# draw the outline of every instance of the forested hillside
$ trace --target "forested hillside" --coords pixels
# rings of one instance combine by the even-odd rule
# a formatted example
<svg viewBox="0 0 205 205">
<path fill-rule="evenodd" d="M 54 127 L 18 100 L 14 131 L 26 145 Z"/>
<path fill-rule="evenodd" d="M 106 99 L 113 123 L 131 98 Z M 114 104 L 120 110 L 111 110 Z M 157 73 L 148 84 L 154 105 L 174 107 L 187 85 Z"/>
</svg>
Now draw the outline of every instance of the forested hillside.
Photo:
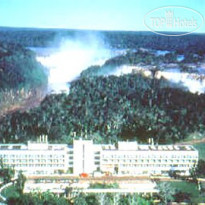
<svg viewBox="0 0 205 205">
<path fill-rule="evenodd" d="M 119 140 L 136 140 L 147 143 L 148 138 L 153 137 L 156 143 L 170 143 L 185 139 L 191 134 L 196 132 L 204 134 L 205 130 L 205 94 L 194 94 L 178 88 L 180 86 L 171 84 L 164 79 L 156 79 L 155 74 L 158 69 L 164 69 L 166 64 L 173 63 L 177 64 L 180 69 L 185 69 L 188 63 L 201 64 L 204 60 L 205 36 L 198 34 L 175 38 L 159 36 L 145 32 L 107 32 L 103 31 L 93 33 L 102 35 L 106 43 L 113 49 L 129 49 L 125 54 L 108 59 L 103 66 L 92 66 L 82 72 L 80 78 L 70 83 L 70 94 L 54 94 L 46 96 L 39 107 L 13 112 L 0 118 L 0 142 L 25 142 L 31 139 L 35 140 L 39 135 L 47 134 L 50 141 L 70 143 L 73 138 L 83 137 L 93 139 L 97 142 L 115 142 Z M 36 95 L 39 87 L 44 86 L 47 82 L 44 68 L 35 60 L 35 53 L 21 46 L 30 47 L 34 46 L 47 47 L 55 38 L 73 38 L 77 35 L 84 34 L 89 31 L 43 29 L 16 29 L 0 28 L 0 39 L 5 43 L 0 43 L 0 116 L 2 111 L 8 109 L 13 106 L 14 110 L 19 110 L 18 104 L 26 98 L 29 105 L 33 103 L 32 96 Z M 150 65 L 152 74 L 149 79 L 142 74 L 135 73 L 119 76 L 104 76 L 103 74 L 122 65 L 139 65 Z M 164 55 L 157 56 L 152 49 L 159 49 L 172 51 Z M 185 59 L 177 63 L 177 57 L 181 53 Z"/>
<path fill-rule="evenodd" d="M 31 97 L 34 93 L 31 92 L 37 92 L 38 88 L 46 87 L 47 83 L 47 77 L 45 73 L 46 71 L 42 65 L 36 61 L 36 56 L 32 51 L 28 50 L 17 44 L 15 44 L 0 42 L 0 111 L 0 115 L 5 111 L 3 110 L 9 109 L 13 106 L 15 106 L 26 98 Z"/>
<path fill-rule="evenodd" d="M 31 51 L 24 48 L 19 45 L 15 44 L 11 44 L 1 43 L 0 41 L 0 88 L 1 90 L 14 88 L 17 89 L 24 87 L 40 86 L 44 84 L 46 79 L 45 71 L 41 64 L 36 61 L 36 57 L 34 53 Z"/>
<path fill-rule="evenodd" d="M 166 143 L 176 142 L 183 139 L 193 132 L 199 132 L 203 133 L 205 130 L 205 113 L 204 109 L 205 105 L 205 94 L 198 95 L 186 92 L 176 88 L 171 88 L 167 86 L 169 83 L 162 79 L 158 80 L 154 78 L 147 78 L 139 74 L 130 74 L 118 77 L 114 76 L 102 77 L 81 78 L 71 83 L 70 94 L 51 95 L 46 97 L 39 107 L 23 113 L 17 112 L 7 116 L 0 121 L 0 131 L 1 141 L 6 142 L 25 142 L 30 139 L 34 139 L 41 134 L 47 134 L 50 141 L 66 142 L 70 142 L 72 138 L 81 136 L 85 138 L 93 139 L 98 142 L 114 142 L 121 139 L 134 139 L 140 141 L 146 142 L 149 137 L 153 137 L 155 142 Z"/>
</svg>

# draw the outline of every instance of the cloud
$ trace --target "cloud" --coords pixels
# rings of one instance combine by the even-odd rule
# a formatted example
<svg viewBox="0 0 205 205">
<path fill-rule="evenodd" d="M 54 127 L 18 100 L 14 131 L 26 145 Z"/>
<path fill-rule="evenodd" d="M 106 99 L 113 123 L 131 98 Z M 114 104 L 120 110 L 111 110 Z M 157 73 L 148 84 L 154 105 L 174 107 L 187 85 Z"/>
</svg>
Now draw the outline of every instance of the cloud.
<svg viewBox="0 0 205 205">
<path fill-rule="evenodd" d="M 62 38 L 59 46 L 55 52 L 46 57 L 39 56 L 37 59 L 39 61 L 45 66 L 49 69 L 49 77 L 48 75 L 50 89 L 55 92 L 59 92 L 62 90 L 67 90 L 68 92 L 68 87 L 67 83 L 77 78 L 82 71 L 88 67 L 92 65 L 102 65 L 107 59 L 111 57 L 111 52 L 108 47 L 105 46 L 103 39 L 101 35 L 85 34 L 86 35 L 76 36 L 73 38 Z"/>
</svg>

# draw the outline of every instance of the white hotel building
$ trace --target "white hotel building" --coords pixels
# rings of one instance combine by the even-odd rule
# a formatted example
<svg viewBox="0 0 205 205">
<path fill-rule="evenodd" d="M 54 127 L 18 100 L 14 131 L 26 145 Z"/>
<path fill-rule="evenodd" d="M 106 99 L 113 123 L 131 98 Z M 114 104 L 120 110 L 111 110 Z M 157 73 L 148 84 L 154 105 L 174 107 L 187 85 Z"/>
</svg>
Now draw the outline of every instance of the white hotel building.
<svg viewBox="0 0 205 205">
<path fill-rule="evenodd" d="M 193 146 L 187 145 L 143 145 L 136 142 L 118 142 L 117 145 L 99 144 L 93 144 L 93 140 L 74 140 L 73 145 L 59 144 L 49 144 L 47 141 L 47 137 L 43 136 L 38 142 L 28 142 L 27 145 L 23 144 L 0 144 L 0 157 L 5 165 L 12 167 L 17 171 L 21 170 L 27 175 L 32 175 L 72 173 L 74 175 L 79 176 L 79 174 L 84 173 L 92 174 L 96 171 L 100 171 L 104 173 L 121 176 L 138 176 L 136 175 L 166 174 L 170 171 L 178 171 L 184 175 L 189 175 L 189 172 L 192 167 L 198 163 L 198 151 Z"/>
</svg>

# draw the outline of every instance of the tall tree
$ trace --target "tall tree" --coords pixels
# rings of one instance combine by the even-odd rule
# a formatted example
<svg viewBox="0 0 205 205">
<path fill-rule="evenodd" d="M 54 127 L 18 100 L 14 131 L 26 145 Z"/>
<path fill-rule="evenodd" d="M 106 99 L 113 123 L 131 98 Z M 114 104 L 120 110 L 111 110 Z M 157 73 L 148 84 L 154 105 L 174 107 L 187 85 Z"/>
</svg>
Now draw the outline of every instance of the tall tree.
<svg viewBox="0 0 205 205">
<path fill-rule="evenodd" d="M 173 196 L 176 192 L 171 186 L 168 182 L 161 182 L 157 184 L 157 188 L 159 191 L 159 195 L 163 203 L 166 204 L 169 202 L 173 201 L 174 197 Z"/>
<path fill-rule="evenodd" d="M 26 180 L 26 178 L 23 174 L 21 170 L 18 174 L 18 177 L 16 181 L 16 185 L 15 183 L 18 192 L 20 193 L 18 194 L 22 194 L 23 192 Z"/>
</svg>

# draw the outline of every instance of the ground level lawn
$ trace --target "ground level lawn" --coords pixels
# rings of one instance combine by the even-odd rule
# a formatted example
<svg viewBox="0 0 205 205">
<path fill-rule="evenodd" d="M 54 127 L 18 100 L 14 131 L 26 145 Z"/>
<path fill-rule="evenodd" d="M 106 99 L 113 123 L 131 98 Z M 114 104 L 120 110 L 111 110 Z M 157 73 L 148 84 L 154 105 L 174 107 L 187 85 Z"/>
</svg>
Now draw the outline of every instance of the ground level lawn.
<svg viewBox="0 0 205 205">
<path fill-rule="evenodd" d="M 3 190 L 1 194 L 3 195 L 1 196 L 4 196 L 6 198 L 14 197 L 18 197 L 19 195 L 15 187 L 15 186 L 12 185 L 4 189 Z"/>
<path fill-rule="evenodd" d="M 201 143 L 199 144 L 195 144 L 194 146 L 199 152 L 199 159 L 201 159 L 205 160 L 205 143 Z"/>
<path fill-rule="evenodd" d="M 170 182 L 171 186 L 178 191 L 189 193 L 190 195 L 191 202 L 194 204 L 201 203 L 205 203 L 205 192 L 201 193 L 200 192 L 198 189 L 198 185 L 196 184 L 195 183 L 182 181 L 183 182 Z"/>
</svg>

